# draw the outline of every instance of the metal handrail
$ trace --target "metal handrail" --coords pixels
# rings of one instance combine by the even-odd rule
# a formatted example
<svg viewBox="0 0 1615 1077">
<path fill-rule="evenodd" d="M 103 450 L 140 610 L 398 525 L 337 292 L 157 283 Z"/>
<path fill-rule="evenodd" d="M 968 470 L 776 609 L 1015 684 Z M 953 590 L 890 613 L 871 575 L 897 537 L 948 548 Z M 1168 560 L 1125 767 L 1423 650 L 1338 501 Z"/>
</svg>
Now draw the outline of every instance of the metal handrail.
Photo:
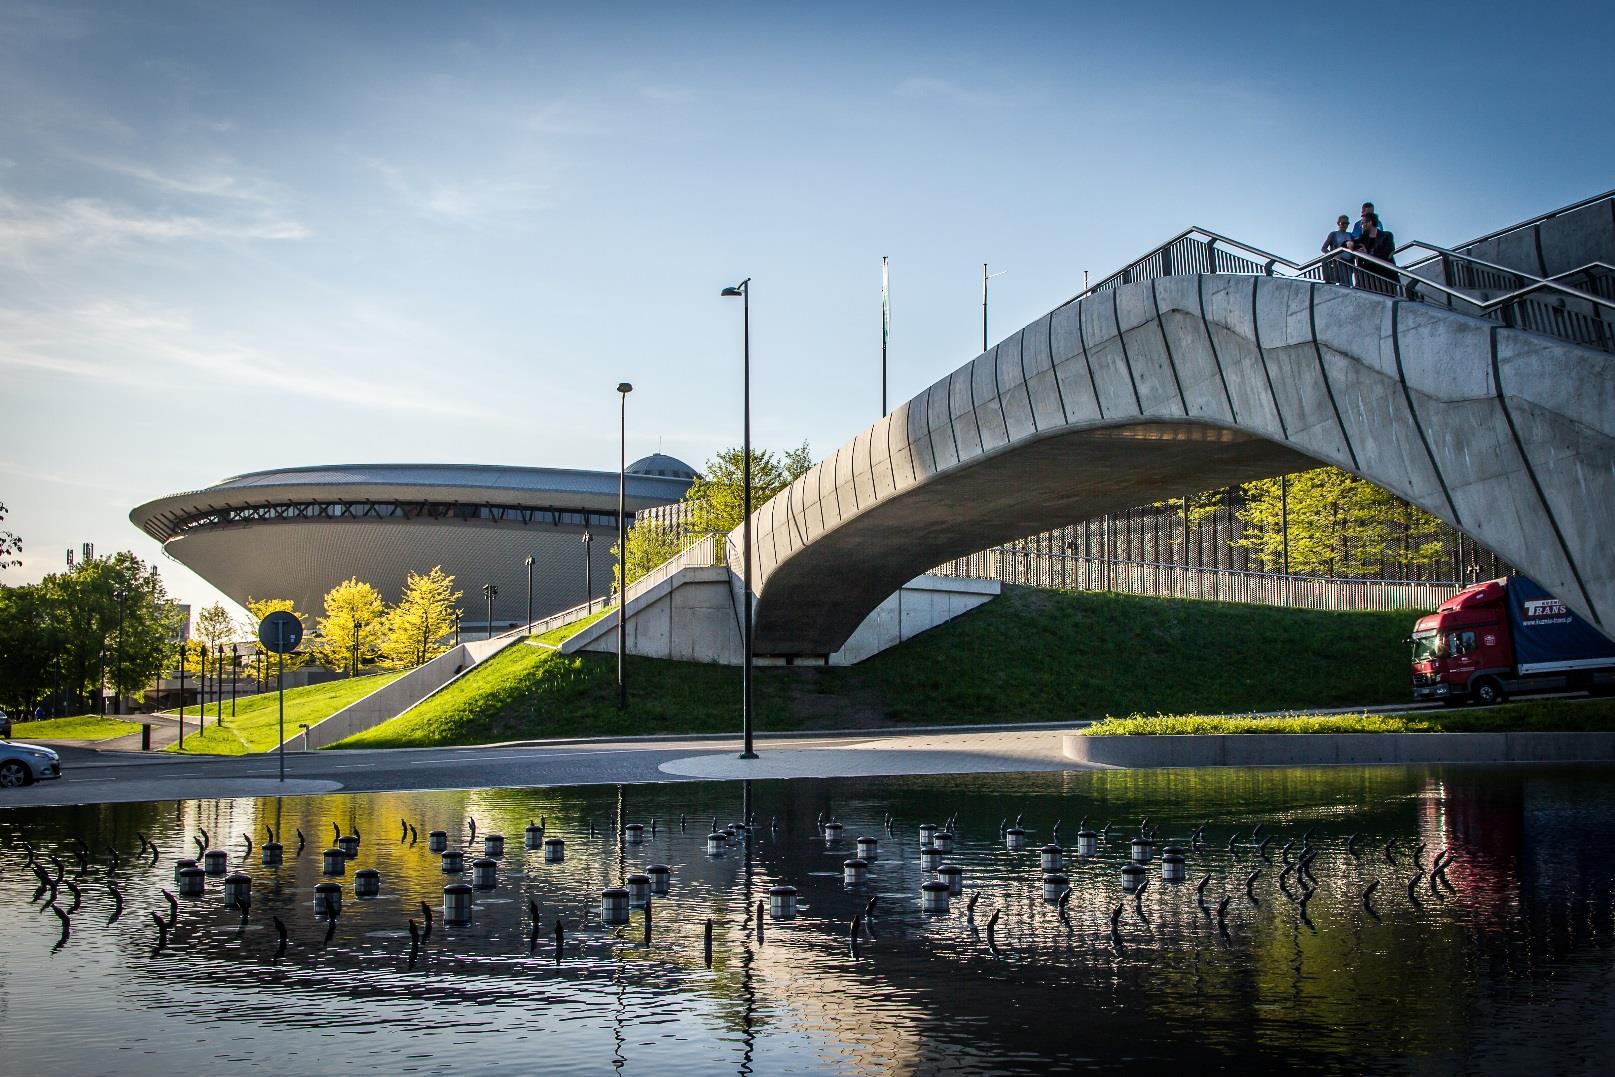
<svg viewBox="0 0 1615 1077">
<path fill-rule="evenodd" d="M 1480 237 L 1468 241 L 1462 246 L 1471 247 L 1525 229 L 1535 227 L 1556 217 L 1615 197 L 1615 188 L 1599 194 L 1588 197 L 1566 206 L 1555 209 Z"/>
<path fill-rule="evenodd" d="M 1500 314 L 1507 323 L 1509 306 L 1527 300 L 1543 301 L 1537 293 L 1550 293 L 1562 309 L 1565 299 L 1590 304 L 1615 316 L 1615 301 L 1548 279 L 1537 278 L 1511 270 L 1503 271 L 1526 281 L 1523 285 L 1486 299 L 1413 274 L 1410 267 L 1400 267 L 1366 253 L 1337 249 L 1300 264 L 1200 226 L 1191 226 L 1065 302 L 1062 307 L 1128 282 L 1174 275 L 1171 254 L 1178 244 L 1191 240 L 1206 244 L 1208 271 L 1273 276 L 1285 276 L 1333 283 L 1323 267 L 1335 262 L 1341 276 L 1368 269 L 1383 278 L 1398 282 L 1397 290 L 1410 299 L 1422 302 L 1436 295 L 1445 297 L 1449 308 L 1461 306 L 1468 313 L 1485 318 Z M 1615 337 L 1602 327 L 1608 319 L 1596 311 L 1593 317 L 1600 327 L 1594 341 L 1576 340 L 1606 350 L 1615 350 Z M 1217 253 L 1226 252 L 1238 263 L 1246 263 L 1251 269 L 1219 269 Z"/>
</svg>

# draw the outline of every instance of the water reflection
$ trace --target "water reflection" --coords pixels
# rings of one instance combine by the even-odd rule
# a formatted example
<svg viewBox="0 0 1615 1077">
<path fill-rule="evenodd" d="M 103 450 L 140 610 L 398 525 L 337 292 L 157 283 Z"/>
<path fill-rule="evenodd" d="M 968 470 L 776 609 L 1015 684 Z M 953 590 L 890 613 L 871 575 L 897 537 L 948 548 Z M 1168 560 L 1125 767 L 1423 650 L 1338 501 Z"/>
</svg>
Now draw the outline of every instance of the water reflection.
<svg viewBox="0 0 1615 1077">
<path fill-rule="evenodd" d="M 1613 1043 L 1611 866 L 1601 839 L 1615 821 L 1615 769 L 1547 767 L 1114 772 L 316 796 L 20 810 L 1 813 L 0 1027 L 25 1034 L 52 1070 L 145 1073 L 190 1066 L 316 1072 L 349 1062 L 410 1072 L 658 1070 L 858 1074 L 931 1072 L 1044 1073 L 1052 1066 L 1306 1067 L 1333 1072 L 1600 1066 Z M 225 910 L 216 876 L 201 899 L 182 900 L 167 950 L 156 954 L 152 910 L 166 916 L 173 866 L 203 829 L 254 881 L 248 916 Z M 436 829 L 474 860 L 487 833 L 507 838 L 496 891 L 476 893 L 471 925 L 451 928 L 440 917 L 445 876 L 425 837 Z M 1185 845 L 1203 824 L 1184 885 L 1152 882 L 1110 930 L 1129 839 L 1146 816 L 1165 842 Z M 918 825 L 956 816 L 965 891 L 945 917 L 920 914 Z M 599 891 L 656 862 L 673 867 L 672 893 L 653 900 L 654 938 L 644 945 L 642 912 L 620 929 L 600 925 Z M 1043 897 L 1037 851 L 1058 824 L 1069 853 L 1081 820 L 1111 828 L 1095 859 L 1065 862 L 1073 890 L 1065 913 Z M 57 918 L 29 900 L 37 885 L 21 847 L 61 858 L 83 896 L 70 941 L 55 954 Z M 313 897 L 333 827 L 363 838 L 344 878 L 344 905 L 329 943 Z M 867 889 L 844 889 L 840 868 L 861 835 L 880 838 Z M 799 919 L 758 922 L 757 900 L 779 881 L 800 888 Z M 564 863 L 522 849 L 522 832 L 536 820 L 567 843 Z M 720 858 L 704 855 L 712 822 L 757 824 Z M 119 850 L 124 916 L 111 926 L 107 845 Z M 1310 842 L 1317 888 L 1303 910 L 1296 859 Z M 381 871 L 381 897 L 355 899 L 352 874 L 363 866 Z M 1019 814 L 1030 835 L 1026 852 L 1008 852 L 998 828 Z M 435 930 L 412 958 L 408 921 L 432 906 Z M 1425 870 L 1444 847 L 1454 855 L 1445 887 L 1413 864 L 1418 847 Z M 263 868 L 257 853 L 269 831 L 283 836 L 286 862 Z M 872 896 L 877 905 L 855 958 L 847 933 Z M 841 841 L 827 845 L 816 823 L 821 816 L 844 823 Z M 288 926 L 288 954 L 276 961 L 273 916 Z M 162 850 L 158 864 L 136 857 L 140 833 Z M 76 838 L 93 851 L 90 870 L 77 874 Z M 702 955 L 706 919 L 716 926 L 711 968 Z M 554 921 L 566 927 L 565 958 L 553 956 Z M 645 824 L 644 845 L 624 841 L 626 823 Z M 1215 908 L 1228 897 L 1226 937 L 1217 930 Z M 1372 913 L 1361 895 L 1377 879 Z M 994 912 L 996 953 L 984 936 Z M 1209 873 L 1203 908 L 1194 888 Z"/>
</svg>

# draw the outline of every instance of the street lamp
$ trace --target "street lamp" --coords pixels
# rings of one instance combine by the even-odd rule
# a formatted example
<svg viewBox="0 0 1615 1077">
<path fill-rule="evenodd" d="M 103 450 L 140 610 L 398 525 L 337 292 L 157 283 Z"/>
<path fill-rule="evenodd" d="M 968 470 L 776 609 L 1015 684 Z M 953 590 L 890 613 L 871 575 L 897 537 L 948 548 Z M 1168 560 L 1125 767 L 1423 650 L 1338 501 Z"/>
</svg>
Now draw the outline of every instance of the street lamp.
<svg viewBox="0 0 1615 1077">
<path fill-rule="evenodd" d="M 758 758 L 753 749 L 753 652 L 752 541 L 751 534 L 752 494 L 752 465 L 749 394 L 749 286 L 751 277 L 735 286 L 724 288 L 720 295 L 724 297 L 741 297 L 743 301 L 743 516 L 742 524 L 744 612 L 743 621 L 743 682 L 742 693 L 743 749 L 740 759 Z"/>
<path fill-rule="evenodd" d="M 581 541 L 584 551 L 585 587 L 585 593 L 586 605 L 592 604 L 592 533 L 586 528 L 581 537 Z"/>
<path fill-rule="evenodd" d="M 492 610 L 493 600 L 499 593 L 498 587 L 491 583 L 487 583 L 481 588 L 487 602 L 487 638 L 491 639 L 493 635 L 493 615 Z"/>
<path fill-rule="evenodd" d="M 124 654 L 123 641 L 126 593 L 123 589 L 117 589 L 113 595 L 118 607 L 118 634 L 115 672 L 114 695 L 114 714 L 121 715 Z"/>
<path fill-rule="evenodd" d="M 457 608 L 454 612 L 453 617 L 453 621 L 455 637 L 455 645 L 458 646 L 461 642 L 461 627 L 463 616 L 463 611 Z"/>
<path fill-rule="evenodd" d="M 618 709 L 625 709 L 627 704 L 627 689 L 625 663 L 626 632 L 625 628 L 626 600 L 625 552 L 626 544 L 625 503 L 626 447 L 625 435 L 626 397 L 633 389 L 630 382 L 620 382 L 617 387 L 620 403 L 620 421 L 619 498 L 617 519 L 618 585 L 617 652 Z"/>
<path fill-rule="evenodd" d="M 526 615 L 527 631 L 530 635 L 532 629 L 533 616 L 532 607 L 533 568 L 535 559 L 532 555 L 527 555 L 524 561 L 527 573 L 526 582 L 527 589 L 526 594 Z"/>
<path fill-rule="evenodd" d="M 357 658 L 360 640 L 360 634 L 364 626 L 364 622 L 355 619 L 353 626 L 352 654 L 350 662 L 350 679 L 356 676 Z"/>
</svg>

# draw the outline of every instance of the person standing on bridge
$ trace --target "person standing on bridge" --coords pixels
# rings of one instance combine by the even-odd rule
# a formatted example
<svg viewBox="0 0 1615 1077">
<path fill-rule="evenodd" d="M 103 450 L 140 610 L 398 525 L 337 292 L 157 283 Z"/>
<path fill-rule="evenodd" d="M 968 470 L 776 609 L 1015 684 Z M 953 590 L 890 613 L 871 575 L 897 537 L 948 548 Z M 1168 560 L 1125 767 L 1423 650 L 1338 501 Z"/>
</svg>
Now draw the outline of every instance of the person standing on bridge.
<svg viewBox="0 0 1615 1077">
<path fill-rule="evenodd" d="M 1373 221 L 1377 228 L 1383 231 L 1387 228 L 1383 221 L 1379 219 L 1374 204 L 1370 202 L 1364 202 L 1361 208 L 1361 215 L 1357 222 L 1352 227 L 1350 235 L 1353 240 L 1361 240 L 1369 222 Z"/>
<path fill-rule="evenodd" d="M 1343 214 L 1337 218 L 1336 229 L 1328 233 L 1321 247 L 1321 253 L 1328 255 L 1332 251 L 1348 248 L 1352 240 L 1352 234 L 1349 228 L 1350 221 L 1347 215 Z M 1328 283 L 1350 285 L 1349 255 L 1341 255 L 1326 262 L 1324 266 L 1324 278 Z"/>
<path fill-rule="evenodd" d="M 1353 242 L 1352 248 L 1372 257 L 1376 262 L 1360 262 L 1357 273 L 1357 283 L 1359 287 L 1385 294 L 1397 294 L 1397 278 L 1393 270 L 1378 263 L 1385 263 L 1394 267 L 1394 238 L 1391 233 L 1383 230 L 1377 216 L 1370 214 L 1365 224 L 1362 235 Z"/>
</svg>

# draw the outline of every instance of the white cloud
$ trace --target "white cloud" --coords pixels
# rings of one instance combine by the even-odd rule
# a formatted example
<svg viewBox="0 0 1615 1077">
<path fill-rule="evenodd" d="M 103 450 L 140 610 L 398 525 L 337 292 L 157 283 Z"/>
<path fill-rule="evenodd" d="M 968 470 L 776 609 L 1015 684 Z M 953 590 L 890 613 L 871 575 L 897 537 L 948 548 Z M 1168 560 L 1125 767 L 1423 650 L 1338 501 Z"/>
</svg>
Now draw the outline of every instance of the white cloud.
<svg viewBox="0 0 1615 1077">
<path fill-rule="evenodd" d="M 446 221 L 463 222 L 478 218 L 531 212 L 550 208 L 547 185 L 521 180 L 472 179 L 451 180 L 421 175 L 383 161 L 371 160 L 369 164 L 383 179 L 387 186 L 404 206 L 421 215 Z"/>
<path fill-rule="evenodd" d="M 115 205 L 99 199 L 73 198 L 28 203 L 0 194 L 0 246 L 8 248 L 17 260 L 42 247 L 50 251 L 72 248 L 117 246 L 135 242 L 254 240 L 301 240 L 313 235 L 303 224 L 265 213 L 248 216 L 209 216 L 150 213 Z"/>
<path fill-rule="evenodd" d="M 245 203 L 268 204 L 279 200 L 280 192 L 272 183 L 247 171 L 228 158 L 221 158 L 205 166 L 183 173 L 166 172 L 140 163 L 88 156 L 80 158 L 86 163 L 109 172 L 138 180 L 161 190 Z"/>
</svg>

